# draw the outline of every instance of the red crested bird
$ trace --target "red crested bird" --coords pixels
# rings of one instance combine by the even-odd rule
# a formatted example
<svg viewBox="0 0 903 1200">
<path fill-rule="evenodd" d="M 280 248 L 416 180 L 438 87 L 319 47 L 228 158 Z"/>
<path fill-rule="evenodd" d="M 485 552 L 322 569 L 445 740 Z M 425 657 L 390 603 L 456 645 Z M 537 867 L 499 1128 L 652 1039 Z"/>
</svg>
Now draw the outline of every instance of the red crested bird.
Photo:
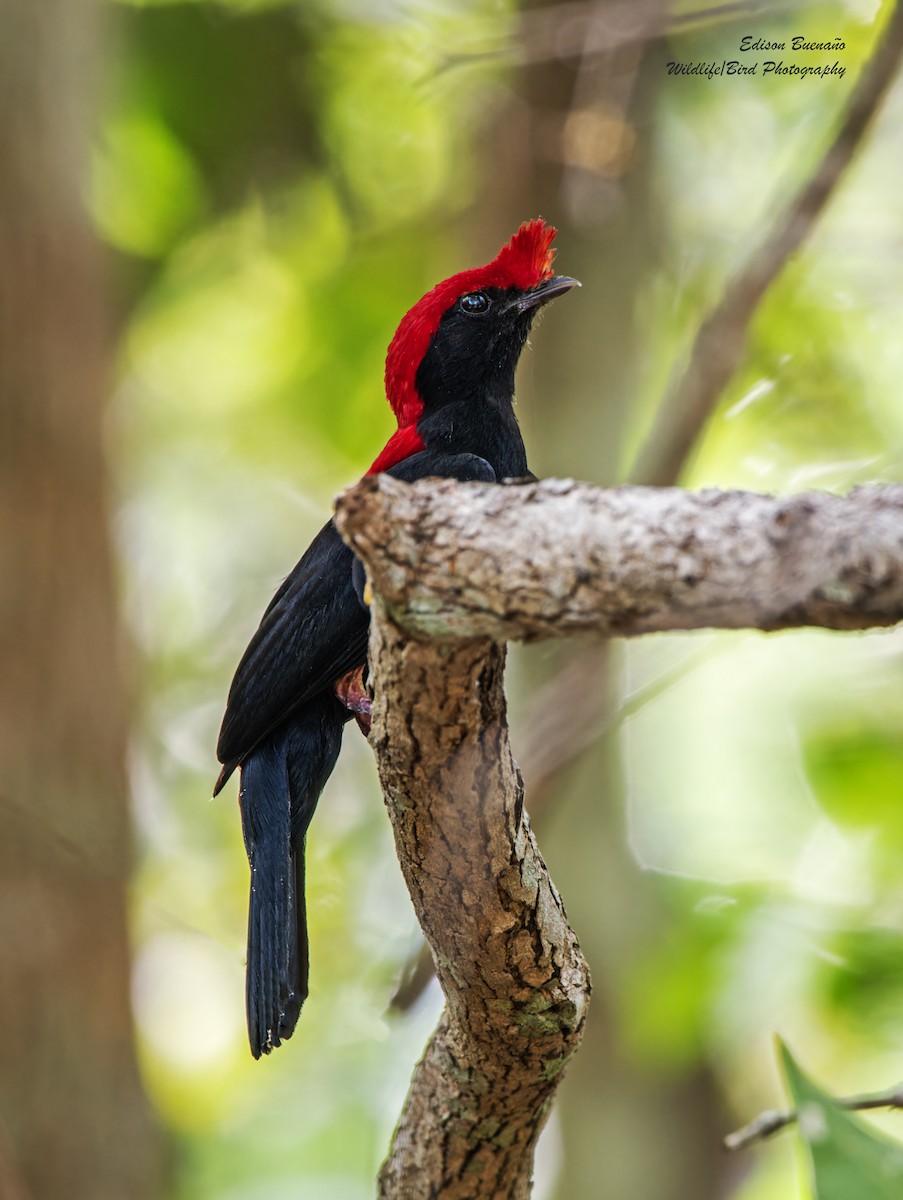
<svg viewBox="0 0 903 1200">
<path fill-rule="evenodd" d="M 247 1019 L 252 1055 L 267 1053 L 292 1034 L 308 990 L 308 944 L 305 903 L 305 839 L 319 796 L 337 760 L 344 725 L 354 715 L 367 731 L 370 708 L 365 686 L 369 616 L 362 600 L 362 568 L 329 521 L 275 594 L 235 673 L 216 751 L 223 768 L 213 792 L 216 796 L 237 766 L 241 772 L 239 803 L 251 878 L 247 958 Z M 574 279 L 553 274 L 551 243 L 557 231 L 540 219 L 524 223 L 490 264 L 459 273 L 435 286 L 405 315 L 388 349 L 385 375 L 386 393 L 399 425 L 367 473 L 385 472 L 406 482 L 432 476 L 500 482 L 530 477 L 523 441 L 513 409 L 515 369 L 538 308 L 578 284 Z"/>
</svg>

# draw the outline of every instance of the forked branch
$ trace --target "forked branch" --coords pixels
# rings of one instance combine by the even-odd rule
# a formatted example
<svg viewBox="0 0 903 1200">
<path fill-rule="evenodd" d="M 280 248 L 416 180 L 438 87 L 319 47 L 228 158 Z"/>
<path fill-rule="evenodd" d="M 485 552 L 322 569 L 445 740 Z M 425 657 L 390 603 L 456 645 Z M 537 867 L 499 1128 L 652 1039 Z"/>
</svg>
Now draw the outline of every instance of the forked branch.
<svg viewBox="0 0 903 1200">
<path fill-rule="evenodd" d="M 903 486 L 862 488 L 845 498 L 818 492 L 781 499 L 752 493 L 687 493 L 679 489 L 599 488 L 556 479 L 517 487 L 430 480 L 411 485 L 373 475 L 339 498 L 335 521 L 346 540 L 364 560 L 375 592 L 370 651 L 374 700 L 372 739 L 401 866 L 446 997 L 446 1009 L 415 1075 L 379 1186 L 383 1200 L 479 1200 L 487 1196 L 523 1200 L 529 1196 L 533 1150 L 563 1069 L 580 1042 L 589 996 L 589 979 L 579 946 L 536 847 L 523 806 L 523 784 L 509 747 L 503 689 L 504 641 L 589 633 L 604 636 L 707 627 L 777 629 L 808 625 L 861 630 L 903 621 Z"/>
</svg>

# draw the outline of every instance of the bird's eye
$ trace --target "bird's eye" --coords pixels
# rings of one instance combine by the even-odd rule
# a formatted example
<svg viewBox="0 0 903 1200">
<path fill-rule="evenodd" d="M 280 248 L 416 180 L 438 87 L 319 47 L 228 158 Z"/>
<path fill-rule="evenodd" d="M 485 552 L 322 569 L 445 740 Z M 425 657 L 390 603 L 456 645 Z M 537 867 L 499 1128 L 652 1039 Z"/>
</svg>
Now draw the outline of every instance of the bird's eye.
<svg viewBox="0 0 903 1200">
<path fill-rule="evenodd" d="M 491 307 L 491 300 L 484 292 L 475 292 L 463 295 L 459 301 L 459 307 L 465 313 L 473 315 L 485 313 Z"/>
</svg>

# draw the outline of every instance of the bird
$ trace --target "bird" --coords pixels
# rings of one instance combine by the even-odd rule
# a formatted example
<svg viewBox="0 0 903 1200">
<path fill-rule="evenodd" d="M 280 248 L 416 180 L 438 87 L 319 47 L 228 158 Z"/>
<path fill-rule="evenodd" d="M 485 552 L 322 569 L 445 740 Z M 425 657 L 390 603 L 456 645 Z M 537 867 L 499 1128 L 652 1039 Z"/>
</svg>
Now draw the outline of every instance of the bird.
<svg viewBox="0 0 903 1200">
<path fill-rule="evenodd" d="M 308 993 L 309 955 L 305 895 L 305 840 L 319 797 L 336 763 L 345 724 L 354 717 L 367 734 L 371 710 L 366 678 L 369 619 L 362 567 L 330 521 L 325 524 L 271 600 L 235 671 L 217 744 L 217 756 L 222 768 L 213 793 L 215 797 L 236 769 L 240 772 L 239 809 L 251 876 L 247 943 L 246 998 L 248 1034 L 252 1056 L 258 1060 L 292 1035 Z M 515 370 L 538 309 L 579 283 L 553 271 L 555 227 L 538 218 L 523 223 L 489 264 L 459 272 L 435 286 L 405 314 L 387 350 L 384 388 L 398 426 L 366 474 L 386 473 L 404 482 L 439 477 L 500 483 L 532 477 L 514 407 Z"/>
</svg>

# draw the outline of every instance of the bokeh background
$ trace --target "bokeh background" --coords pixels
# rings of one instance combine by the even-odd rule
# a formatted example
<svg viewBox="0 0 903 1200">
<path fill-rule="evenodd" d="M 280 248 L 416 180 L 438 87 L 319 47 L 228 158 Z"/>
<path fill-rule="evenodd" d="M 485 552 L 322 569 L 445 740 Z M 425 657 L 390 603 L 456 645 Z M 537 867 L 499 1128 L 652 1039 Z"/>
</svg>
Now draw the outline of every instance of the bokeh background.
<svg viewBox="0 0 903 1200">
<path fill-rule="evenodd" d="M 442 1006 L 434 983 L 396 1012 L 389 1001 L 420 948 L 366 743 L 352 728 L 308 839 L 312 993 L 293 1041 L 267 1061 L 252 1063 L 244 1036 L 243 975 L 247 874 L 233 786 L 211 803 L 215 740 L 231 673 L 272 592 L 329 513 L 334 495 L 366 470 L 393 426 L 381 391 L 384 351 L 401 314 L 440 277 L 491 258 L 521 220 L 540 214 L 559 226 L 559 268 L 585 285 L 547 310 L 520 369 L 517 407 L 534 472 L 623 482 L 703 319 L 818 164 L 892 6 L 875 0 L 770 5 L 486 0 L 97 0 L 5 0 L 0 149 L 0 379 L 5 481 L 4 760 L 0 972 L 0 1194 L 15 1200 L 132 1195 L 192 1200 L 360 1200 L 369 1197 L 414 1065 Z M 537 1157 L 537 1198 L 787 1200 L 804 1194 L 791 1138 L 727 1159 L 720 1136 L 783 1098 L 772 1038 L 780 1032 L 809 1070 L 838 1093 L 881 1088 L 898 1078 L 903 1044 L 903 643 L 900 634 L 701 634 L 610 646 L 516 650 L 509 673 L 512 732 L 539 841 L 591 964 L 595 991 L 585 1046 L 569 1072 Z M 811 235 L 755 308 L 737 368 L 679 473 L 682 484 L 784 491 L 903 479 L 903 90 L 895 86 Z M 673 77 L 667 63 L 776 58 L 844 66 L 843 77 Z M 744 36 L 844 41 L 833 53 L 741 54 Z"/>
</svg>

